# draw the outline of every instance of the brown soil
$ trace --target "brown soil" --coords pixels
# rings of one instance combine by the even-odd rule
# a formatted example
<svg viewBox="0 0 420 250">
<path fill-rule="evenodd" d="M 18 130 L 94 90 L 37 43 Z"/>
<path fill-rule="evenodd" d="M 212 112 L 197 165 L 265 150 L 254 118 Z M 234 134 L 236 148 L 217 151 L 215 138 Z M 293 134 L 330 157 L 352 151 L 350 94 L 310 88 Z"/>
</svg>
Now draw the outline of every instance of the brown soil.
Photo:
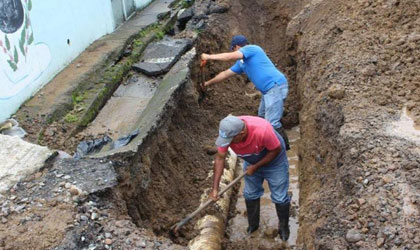
<svg viewBox="0 0 420 250">
<path fill-rule="evenodd" d="M 420 9 L 419 1 L 379 1 L 361 0 L 356 2 L 323 0 L 305 1 L 218 1 L 231 6 L 228 13 L 210 15 L 207 28 L 201 33 L 197 42 L 197 53 L 227 51 L 231 36 L 240 33 L 246 35 L 252 43 L 261 45 L 290 80 L 290 93 L 287 101 L 284 122 L 287 127 L 300 123 L 301 133 L 300 157 L 302 161 L 300 172 L 300 228 L 297 248 L 302 249 L 418 249 L 420 245 L 418 202 L 420 153 L 417 142 L 387 132 L 388 125 L 398 119 L 403 106 L 407 106 L 416 122 L 420 122 L 420 79 L 416 73 L 419 66 L 418 44 L 420 37 L 418 13 Z M 46 204 L 47 209 L 35 209 L 36 204 L 27 204 L 24 213 L 2 211 L 0 229 L 0 249 L 44 249 L 60 244 L 65 249 L 86 248 L 91 244 L 102 247 L 109 243 L 115 248 L 130 249 L 143 246 L 165 249 L 182 249 L 196 232 L 193 228 L 194 221 L 186 226 L 181 236 L 170 242 L 168 233 L 171 226 L 199 206 L 199 197 L 212 183 L 207 177 L 213 156 L 208 154 L 217 135 L 218 121 L 228 114 L 256 114 L 259 98 L 253 86 L 243 77 L 236 77 L 209 89 L 204 100 L 199 102 L 198 84 L 201 77 L 197 59 L 191 78 L 164 116 L 157 130 L 146 139 L 136 154 L 118 156 L 111 159 L 115 164 L 119 179 L 118 186 L 99 195 L 92 195 L 82 202 L 61 200 L 59 205 Z M 206 79 L 229 67 L 230 63 L 209 62 L 205 75 Z M 101 220 L 82 222 L 79 216 L 99 210 Z M 59 126 L 50 137 L 60 139 L 59 135 L 65 126 Z M 245 246 L 225 245 L 225 249 L 252 249 Z M 195 1 L 198 9 L 208 6 L 207 1 Z M 107 232 L 112 234 L 112 243 L 105 240 Z M 24 218 L 36 214 L 36 218 Z"/>
</svg>

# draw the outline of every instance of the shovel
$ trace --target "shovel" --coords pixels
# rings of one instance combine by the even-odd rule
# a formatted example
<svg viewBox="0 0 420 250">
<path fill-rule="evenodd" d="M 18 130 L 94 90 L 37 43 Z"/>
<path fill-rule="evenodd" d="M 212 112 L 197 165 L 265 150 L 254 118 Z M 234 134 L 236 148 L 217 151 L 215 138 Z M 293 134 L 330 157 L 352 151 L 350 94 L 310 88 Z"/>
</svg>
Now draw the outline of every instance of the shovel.
<svg viewBox="0 0 420 250">
<path fill-rule="evenodd" d="M 216 202 L 211 199 L 207 201 L 197 209 L 193 212 L 191 213 L 179 222 L 171 227 L 171 234 L 175 236 L 177 236 L 177 234 L 181 227 L 188 223 L 188 222 L 200 212 L 211 204 L 215 203 Z M 220 197 L 228 190 L 234 185 L 242 179 L 246 174 L 246 172 L 244 172 L 218 193 L 218 197 Z"/>
</svg>

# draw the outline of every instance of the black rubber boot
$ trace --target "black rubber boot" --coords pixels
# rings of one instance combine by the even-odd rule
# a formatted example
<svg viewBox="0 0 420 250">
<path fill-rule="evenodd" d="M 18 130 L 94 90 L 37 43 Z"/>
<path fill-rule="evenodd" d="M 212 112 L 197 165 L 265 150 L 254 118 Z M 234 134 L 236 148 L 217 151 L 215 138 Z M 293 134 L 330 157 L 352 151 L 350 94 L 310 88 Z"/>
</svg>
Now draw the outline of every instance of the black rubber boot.
<svg viewBox="0 0 420 250">
<path fill-rule="evenodd" d="M 280 237 L 283 241 L 287 241 L 289 237 L 290 233 L 289 226 L 289 217 L 290 203 L 286 203 L 288 204 L 275 204 L 278 217 L 279 221 L 279 229 L 278 227 Z"/>
<path fill-rule="evenodd" d="M 247 229 L 247 233 L 250 234 L 257 230 L 259 226 L 260 214 L 260 199 L 255 199 L 257 200 L 245 200 L 247 212 L 248 219 L 248 223 L 249 225 Z"/>
<path fill-rule="evenodd" d="M 274 129 L 280 134 L 285 142 L 286 146 L 286 150 L 290 150 L 290 147 L 288 138 L 286 133 L 283 127 L 278 128 Z"/>
</svg>

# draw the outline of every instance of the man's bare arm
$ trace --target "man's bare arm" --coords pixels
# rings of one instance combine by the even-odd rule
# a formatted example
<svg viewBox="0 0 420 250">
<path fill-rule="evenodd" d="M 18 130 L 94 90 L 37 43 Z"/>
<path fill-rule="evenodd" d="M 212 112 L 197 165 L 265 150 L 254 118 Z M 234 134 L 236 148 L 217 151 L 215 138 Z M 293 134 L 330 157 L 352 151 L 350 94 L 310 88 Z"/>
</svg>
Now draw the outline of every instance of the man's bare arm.
<svg viewBox="0 0 420 250">
<path fill-rule="evenodd" d="M 221 72 L 213 78 L 208 81 L 207 80 L 204 84 L 204 87 L 208 87 L 210 85 L 221 82 L 226 79 L 236 74 L 231 69 L 227 69 L 227 70 Z"/>
<path fill-rule="evenodd" d="M 214 200 L 217 200 L 218 198 L 219 186 L 221 177 L 223 173 L 224 167 L 225 159 L 227 155 L 227 152 L 218 152 L 216 155 L 214 165 L 213 185 L 212 190 L 210 194 L 210 198 Z"/>
<path fill-rule="evenodd" d="M 243 53 L 238 50 L 236 51 L 227 53 L 213 54 L 208 54 L 204 53 L 201 55 L 201 59 L 204 60 L 212 60 L 225 61 L 229 61 L 243 59 Z"/>
<path fill-rule="evenodd" d="M 268 164 L 269 163 L 277 157 L 281 150 L 281 148 L 280 146 L 268 152 L 262 159 L 255 164 L 251 165 L 247 168 L 247 175 L 252 175 L 261 167 Z"/>
</svg>

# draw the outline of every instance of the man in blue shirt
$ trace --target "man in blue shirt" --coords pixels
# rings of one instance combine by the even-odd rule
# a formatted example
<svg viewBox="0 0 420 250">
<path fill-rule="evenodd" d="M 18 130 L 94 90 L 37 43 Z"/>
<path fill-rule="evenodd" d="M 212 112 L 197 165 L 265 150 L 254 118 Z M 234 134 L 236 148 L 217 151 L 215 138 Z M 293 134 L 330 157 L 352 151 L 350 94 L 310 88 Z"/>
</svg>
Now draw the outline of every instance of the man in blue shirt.
<svg viewBox="0 0 420 250">
<path fill-rule="evenodd" d="M 254 84 L 257 89 L 263 93 L 258 111 L 258 116 L 262 117 L 269 121 L 279 134 L 282 136 L 286 143 L 286 149 L 290 148 L 287 136 L 280 121 L 282 117 L 284 109 L 284 101 L 288 93 L 288 83 L 284 74 L 279 71 L 268 57 L 262 48 L 257 45 L 248 45 L 247 39 L 242 35 L 235 35 L 231 42 L 231 49 L 234 52 L 215 54 L 208 54 L 202 53 L 201 60 L 216 60 L 225 61 L 236 60 L 236 63 L 230 68 L 221 72 L 213 78 L 203 84 L 203 88 L 216 83 L 218 83 L 234 75 L 245 73 Z"/>
</svg>

